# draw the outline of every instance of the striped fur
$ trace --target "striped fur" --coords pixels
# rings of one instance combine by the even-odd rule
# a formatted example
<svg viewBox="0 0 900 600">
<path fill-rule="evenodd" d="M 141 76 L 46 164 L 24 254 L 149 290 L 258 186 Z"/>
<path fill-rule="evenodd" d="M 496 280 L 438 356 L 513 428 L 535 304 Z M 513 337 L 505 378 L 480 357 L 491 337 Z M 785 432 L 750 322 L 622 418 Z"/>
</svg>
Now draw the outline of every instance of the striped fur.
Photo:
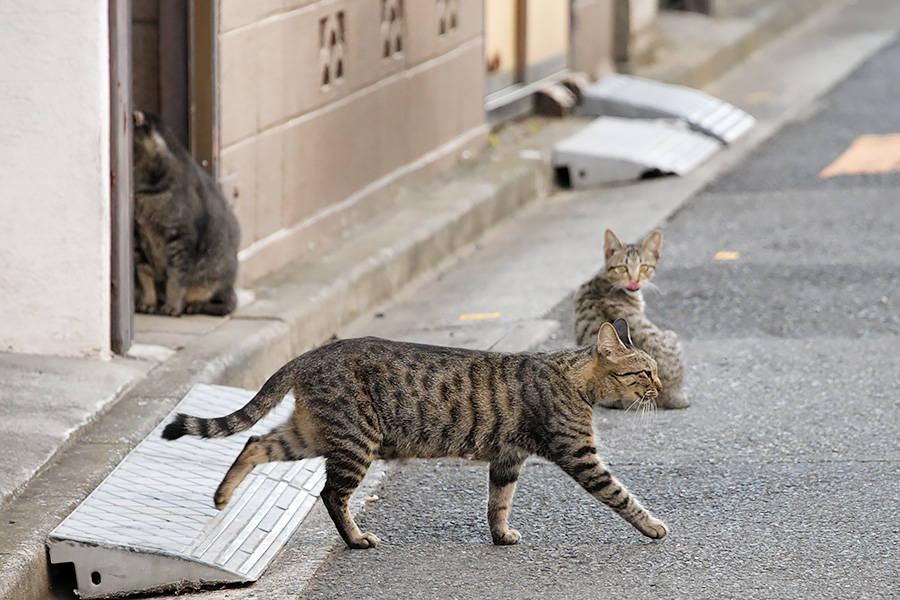
<svg viewBox="0 0 900 600">
<path fill-rule="evenodd" d="M 662 234 L 659 230 L 653 232 L 640 244 L 622 244 L 612 230 L 605 230 L 605 268 L 577 290 L 575 297 L 575 335 L 577 343 L 584 344 L 595 338 L 602 323 L 624 318 L 631 327 L 631 334 L 636 346 L 649 354 L 657 361 L 659 374 L 664 389 L 657 400 L 658 407 L 674 409 L 688 407 L 689 403 L 683 391 L 683 375 L 684 369 L 678 338 L 674 331 L 658 329 L 646 316 L 644 310 L 643 289 L 650 281 L 655 273 L 661 248 Z M 627 408 L 628 404 L 615 400 L 603 406 L 610 408 Z"/>
<path fill-rule="evenodd" d="M 185 434 L 216 438 L 247 429 L 292 391 L 296 398 L 295 411 L 289 421 L 265 435 L 251 438 L 224 478 L 214 497 L 217 508 L 225 506 L 239 482 L 259 463 L 316 456 L 326 456 L 326 481 L 321 497 L 342 538 L 352 548 L 374 547 L 378 539 L 370 533 L 361 533 L 348 511 L 347 502 L 376 457 L 467 457 L 490 462 L 488 520 L 493 542 L 500 545 L 517 543 L 520 534 L 508 526 L 508 516 L 516 482 L 525 459 L 535 453 L 552 461 L 646 536 L 661 539 L 667 531 L 663 523 L 650 515 L 607 470 L 596 454 L 591 418 L 593 405 L 622 398 L 631 403 L 650 402 L 660 391 L 654 360 L 645 353 L 623 343 L 612 324 L 600 326 L 596 343 L 573 350 L 544 353 L 506 354 L 396 342 L 372 338 L 336 341 L 298 357 L 279 369 L 247 405 L 224 418 L 204 419 L 181 414 L 164 429 L 163 437 L 173 440 Z M 627 323 L 615 324 L 628 341 Z"/>
</svg>

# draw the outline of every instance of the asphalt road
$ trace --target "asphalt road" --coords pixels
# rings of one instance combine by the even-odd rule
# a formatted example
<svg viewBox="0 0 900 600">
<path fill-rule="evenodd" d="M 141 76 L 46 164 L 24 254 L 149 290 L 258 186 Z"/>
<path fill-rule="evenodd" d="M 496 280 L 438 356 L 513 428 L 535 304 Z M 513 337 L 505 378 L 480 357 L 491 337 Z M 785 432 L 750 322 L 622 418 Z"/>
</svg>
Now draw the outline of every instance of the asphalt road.
<svg viewBox="0 0 900 600">
<path fill-rule="evenodd" d="M 305 598 L 887 598 L 900 596 L 900 399 L 900 173 L 822 179 L 818 174 L 861 134 L 900 133 L 900 44 L 894 43 L 864 64 L 802 119 L 791 123 L 730 172 L 717 179 L 664 224 L 663 256 L 656 282 L 661 293 L 648 295 L 648 314 L 661 325 L 678 331 L 683 341 L 691 409 L 644 416 L 600 409 L 596 416 L 598 447 L 613 471 L 672 531 L 662 542 L 648 542 L 549 463 L 535 460 L 525 466 L 510 522 L 524 534 L 519 546 L 492 547 L 486 524 L 487 469 L 484 465 L 459 460 L 411 461 L 396 467 L 360 516 L 361 526 L 378 534 L 383 542 L 375 551 L 349 551 L 338 545 L 299 596 Z M 561 322 L 560 332 L 543 347 L 568 345 L 571 333 L 571 297 L 546 317 Z M 713 258 L 719 250 L 739 252 L 738 260 L 718 261 Z"/>
</svg>

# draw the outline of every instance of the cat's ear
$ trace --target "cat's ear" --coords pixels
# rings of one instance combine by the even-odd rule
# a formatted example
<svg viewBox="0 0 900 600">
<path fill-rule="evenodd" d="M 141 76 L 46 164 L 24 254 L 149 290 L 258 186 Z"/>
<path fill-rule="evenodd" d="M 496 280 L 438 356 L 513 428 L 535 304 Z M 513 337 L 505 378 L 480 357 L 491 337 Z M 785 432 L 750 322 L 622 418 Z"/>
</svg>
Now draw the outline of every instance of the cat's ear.
<svg viewBox="0 0 900 600">
<path fill-rule="evenodd" d="M 598 335 L 597 350 L 599 355 L 605 359 L 614 362 L 618 362 L 622 356 L 627 353 L 627 349 L 620 339 L 613 325 L 608 322 L 606 322 L 601 325 Z"/>
<path fill-rule="evenodd" d="M 616 252 L 623 249 L 624 246 L 616 235 L 611 229 L 606 229 L 604 236 L 604 242 L 605 258 L 608 259 Z"/>
<path fill-rule="evenodd" d="M 144 112 L 137 109 L 133 111 L 133 121 L 135 127 L 141 127 L 145 126 L 146 122 L 146 116 Z"/>
<path fill-rule="evenodd" d="M 643 242 L 641 248 L 649 252 L 657 259 L 659 259 L 661 250 L 662 236 L 662 232 L 659 230 L 654 230 Z"/>
<path fill-rule="evenodd" d="M 630 330 L 627 321 L 623 317 L 615 320 L 612 324 L 619 339 L 626 347 L 633 347 L 633 343 L 630 334 Z"/>
</svg>

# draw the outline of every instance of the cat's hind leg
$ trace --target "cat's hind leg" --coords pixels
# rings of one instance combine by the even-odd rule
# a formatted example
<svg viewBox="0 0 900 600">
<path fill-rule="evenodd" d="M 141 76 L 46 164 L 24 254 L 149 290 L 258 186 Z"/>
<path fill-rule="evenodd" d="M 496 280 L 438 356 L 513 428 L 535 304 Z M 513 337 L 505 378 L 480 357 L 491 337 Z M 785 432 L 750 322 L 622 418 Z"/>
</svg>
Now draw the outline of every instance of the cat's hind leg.
<svg viewBox="0 0 900 600">
<path fill-rule="evenodd" d="M 519 532 L 508 527 L 508 519 L 519 473 L 527 455 L 516 454 L 514 455 L 506 455 L 491 460 L 489 468 L 489 484 L 488 521 L 494 545 L 510 545 L 518 543 L 520 536 Z"/>
<path fill-rule="evenodd" d="M 187 314 L 206 314 L 216 316 L 224 316 L 229 314 L 234 311 L 237 306 L 237 296 L 233 287 L 229 286 L 218 291 L 210 298 L 199 300 L 192 300 L 189 295 L 184 311 Z"/>
<path fill-rule="evenodd" d="M 318 455 L 314 449 L 307 447 L 302 434 L 292 427 L 290 422 L 275 429 L 263 436 L 253 436 L 249 438 L 245 446 L 228 471 L 214 494 L 214 501 L 216 508 L 221 510 L 228 502 L 237 487 L 256 465 L 276 461 L 290 461 L 313 457 Z"/>
<path fill-rule="evenodd" d="M 652 516 L 609 471 L 600 460 L 592 443 L 585 444 L 562 452 L 550 458 L 593 496 L 608 506 L 647 537 L 659 540 L 669 532 L 662 521 Z"/>
</svg>

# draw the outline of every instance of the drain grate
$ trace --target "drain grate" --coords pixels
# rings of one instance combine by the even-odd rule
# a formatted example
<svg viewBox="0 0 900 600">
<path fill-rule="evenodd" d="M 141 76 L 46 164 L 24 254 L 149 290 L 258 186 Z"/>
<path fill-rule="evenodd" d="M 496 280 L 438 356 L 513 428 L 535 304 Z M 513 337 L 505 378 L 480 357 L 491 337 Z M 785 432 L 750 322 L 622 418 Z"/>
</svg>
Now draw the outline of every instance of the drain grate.
<svg viewBox="0 0 900 600">
<path fill-rule="evenodd" d="M 251 435 L 261 435 L 288 418 L 293 409 L 293 399 L 287 399 L 250 430 L 227 438 L 211 440 L 185 437 L 172 442 L 160 438 L 163 427 L 178 411 L 203 416 L 222 416 L 242 406 L 255 394 L 251 391 L 220 386 L 200 385 L 194 387 L 165 420 L 118 465 L 110 475 L 49 535 L 48 544 L 51 563 L 74 563 L 79 596 L 86 598 L 135 593 L 189 585 L 256 581 L 314 504 L 324 483 L 324 460 L 320 458 L 293 462 L 269 463 L 258 467 L 243 481 L 224 510 L 217 511 L 211 502 L 214 490 Z"/>
<path fill-rule="evenodd" d="M 756 120 L 747 113 L 728 103 L 696 89 L 623 74 L 611 74 L 594 83 L 584 91 L 576 114 L 588 116 L 609 116 L 633 118 L 669 118 L 685 120 L 692 129 L 714 137 L 726 144 L 730 144 L 750 129 Z"/>
<path fill-rule="evenodd" d="M 650 174 L 672 174 L 683 175 L 696 167 L 721 148 L 721 144 L 713 138 L 693 131 L 679 121 L 658 119 L 654 120 L 601 117 L 553 147 L 551 159 L 556 172 L 558 183 L 566 187 L 580 188 L 631 181 Z"/>
</svg>

